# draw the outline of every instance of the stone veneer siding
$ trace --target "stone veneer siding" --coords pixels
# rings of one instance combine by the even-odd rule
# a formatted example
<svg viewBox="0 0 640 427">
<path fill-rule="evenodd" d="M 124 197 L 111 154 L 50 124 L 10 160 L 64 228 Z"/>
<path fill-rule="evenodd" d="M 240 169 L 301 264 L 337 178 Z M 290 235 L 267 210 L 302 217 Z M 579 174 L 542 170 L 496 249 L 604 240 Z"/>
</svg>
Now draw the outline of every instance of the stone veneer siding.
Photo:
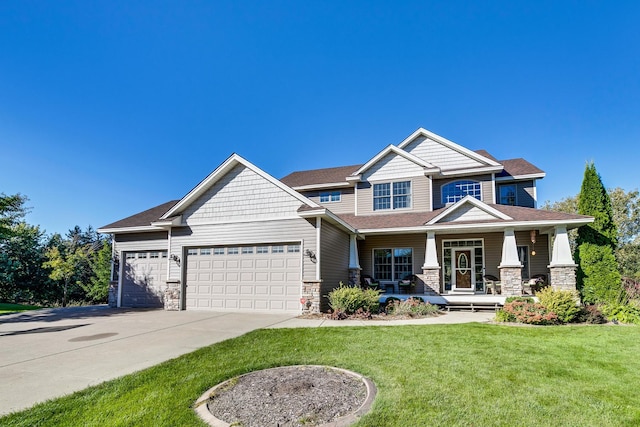
<svg viewBox="0 0 640 427">
<path fill-rule="evenodd" d="M 180 281 L 176 280 L 177 281 L 167 281 L 167 287 L 164 292 L 164 309 L 168 311 L 180 311 L 181 290 L 181 286 Z"/>
<path fill-rule="evenodd" d="M 522 295 L 523 288 L 522 287 L 522 267 L 499 267 L 500 271 L 500 276 L 501 292 L 503 296 L 518 296 Z"/>
<path fill-rule="evenodd" d="M 349 271 L 349 285 L 354 286 L 360 286 L 361 284 L 361 268 L 350 268 Z"/>
<path fill-rule="evenodd" d="M 577 289 L 576 284 L 576 269 L 577 265 L 565 265 L 563 266 L 549 266 L 550 271 L 551 281 L 550 279 L 551 287 L 555 290 L 565 290 L 574 291 Z"/>
<path fill-rule="evenodd" d="M 322 281 L 303 281 L 302 288 L 302 298 L 301 298 L 302 313 L 320 313 L 321 291 L 321 285 Z M 304 299 L 304 304 L 302 301 Z"/>
<path fill-rule="evenodd" d="M 118 307 L 117 306 L 118 284 L 118 282 L 116 281 L 111 281 L 109 285 L 108 294 L 108 303 L 109 307 L 114 308 Z"/>
<path fill-rule="evenodd" d="M 423 274 L 418 277 L 423 281 L 424 285 L 424 293 L 429 294 L 433 292 L 439 295 L 440 289 L 440 267 L 434 268 L 423 269 Z"/>
</svg>

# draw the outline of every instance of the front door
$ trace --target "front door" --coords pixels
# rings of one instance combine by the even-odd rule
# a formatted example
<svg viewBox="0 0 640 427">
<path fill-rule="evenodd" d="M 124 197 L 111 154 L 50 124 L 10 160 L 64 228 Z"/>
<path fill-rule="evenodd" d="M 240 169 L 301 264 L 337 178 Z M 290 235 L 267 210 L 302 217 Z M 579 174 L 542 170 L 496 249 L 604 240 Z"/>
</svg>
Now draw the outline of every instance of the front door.
<svg viewBox="0 0 640 427">
<path fill-rule="evenodd" d="M 472 267 L 471 250 L 456 250 L 454 253 L 454 257 L 453 261 L 454 265 L 454 289 L 463 290 L 472 290 L 473 281 L 472 278 Z"/>
</svg>

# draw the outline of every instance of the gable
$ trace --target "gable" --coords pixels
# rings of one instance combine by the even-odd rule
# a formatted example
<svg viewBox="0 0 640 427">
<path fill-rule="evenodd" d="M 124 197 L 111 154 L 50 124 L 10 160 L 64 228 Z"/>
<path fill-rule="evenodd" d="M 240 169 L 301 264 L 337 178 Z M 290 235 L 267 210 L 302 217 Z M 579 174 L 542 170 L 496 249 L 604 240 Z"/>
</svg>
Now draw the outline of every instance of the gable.
<svg viewBox="0 0 640 427">
<path fill-rule="evenodd" d="M 464 206 L 448 214 L 443 217 L 438 221 L 439 223 L 446 222 L 462 222 L 460 221 L 468 222 L 477 221 L 496 220 L 496 217 L 475 206 L 469 205 L 468 206 Z"/>
<path fill-rule="evenodd" d="M 404 147 L 404 150 L 438 167 L 442 170 L 467 169 L 483 167 L 487 166 L 487 163 L 482 162 L 430 138 L 423 136 L 414 140 Z"/>
<path fill-rule="evenodd" d="M 185 223 L 190 224 L 253 220 L 259 220 L 289 217 L 294 217 L 301 204 L 300 200 L 295 197 L 243 164 L 239 163 L 216 181 L 196 199 L 186 207 L 183 213 L 183 219 Z"/>
<path fill-rule="evenodd" d="M 424 168 L 412 161 L 394 152 L 390 152 L 375 163 L 363 174 L 363 178 L 368 181 L 386 180 L 395 179 L 403 177 L 424 176 Z"/>
</svg>

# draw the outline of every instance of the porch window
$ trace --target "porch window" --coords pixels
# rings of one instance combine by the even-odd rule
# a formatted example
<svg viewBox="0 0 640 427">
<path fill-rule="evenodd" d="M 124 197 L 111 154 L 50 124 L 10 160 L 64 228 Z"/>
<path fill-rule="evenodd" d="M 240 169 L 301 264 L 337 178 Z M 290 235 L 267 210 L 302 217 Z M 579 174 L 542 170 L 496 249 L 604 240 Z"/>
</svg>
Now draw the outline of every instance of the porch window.
<svg viewBox="0 0 640 427">
<path fill-rule="evenodd" d="M 464 180 L 456 181 L 446 184 L 441 187 L 442 197 L 442 203 L 447 204 L 454 203 L 469 195 L 479 200 L 482 200 L 481 195 L 481 183 L 476 181 Z"/>
<path fill-rule="evenodd" d="M 517 202 L 516 198 L 517 194 L 516 185 L 514 184 L 510 184 L 506 185 L 499 185 L 499 199 L 498 203 L 503 205 L 507 205 L 516 206 Z"/>
<path fill-rule="evenodd" d="M 373 209 L 375 210 L 398 209 L 411 208 L 411 181 L 400 181 L 402 182 L 385 183 L 373 184 Z"/>
<path fill-rule="evenodd" d="M 389 248 L 385 249 L 375 249 L 373 254 L 374 276 L 376 280 L 388 280 L 395 281 L 400 280 L 413 272 L 412 248 Z"/>
<path fill-rule="evenodd" d="M 339 191 L 334 191 L 330 192 L 321 192 L 320 195 L 320 203 L 340 202 L 341 200 L 341 192 Z"/>
<path fill-rule="evenodd" d="M 517 246 L 518 257 L 520 261 L 523 265 L 522 272 L 522 278 L 526 280 L 530 279 L 529 266 L 529 246 Z"/>
</svg>

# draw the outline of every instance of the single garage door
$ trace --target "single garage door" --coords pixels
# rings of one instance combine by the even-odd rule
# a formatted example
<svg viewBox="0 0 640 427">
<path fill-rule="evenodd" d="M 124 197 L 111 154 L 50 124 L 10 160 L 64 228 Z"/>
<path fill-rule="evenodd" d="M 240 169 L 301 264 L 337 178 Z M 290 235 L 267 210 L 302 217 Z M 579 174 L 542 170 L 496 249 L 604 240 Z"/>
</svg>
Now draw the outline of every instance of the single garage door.
<svg viewBox="0 0 640 427">
<path fill-rule="evenodd" d="M 140 252 L 126 252 L 124 255 L 125 262 L 123 266 L 121 304 L 122 307 L 162 307 L 164 299 L 163 296 L 163 290 L 166 285 L 167 263 L 167 251 L 152 251 L 146 252 L 142 251 Z"/>
<path fill-rule="evenodd" d="M 187 309 L 223 309 L 298 312 L 300 308 L 301 282 L 301 251 L 299 243 L 265 244 L 250 246 L 227 246 L 196 248 L 189 249 L 187 255 L 186 303 Z"/>
</svg>

